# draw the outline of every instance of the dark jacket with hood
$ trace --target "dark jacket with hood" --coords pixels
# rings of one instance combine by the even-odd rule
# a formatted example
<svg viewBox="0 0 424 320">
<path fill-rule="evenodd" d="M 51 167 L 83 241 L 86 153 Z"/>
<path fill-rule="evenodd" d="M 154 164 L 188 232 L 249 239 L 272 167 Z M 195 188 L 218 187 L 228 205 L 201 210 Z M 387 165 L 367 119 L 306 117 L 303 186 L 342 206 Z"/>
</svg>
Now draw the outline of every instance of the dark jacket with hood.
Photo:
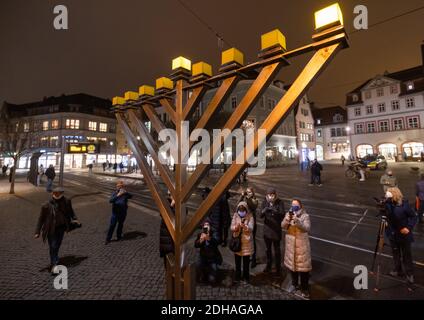
<svg viewBox="0 0 424 320">
<path fill-rule="evenodd" d="M 210 236 L 210 240 L 206 241 L 200 242 L 200 238 L 202 233 L 199 233 L 195 241 L 195 246 L 196 248 L 200 248 L 200 257 L 203 261 L 207 263 L 211 263 L 222 264 L 222 256 L 218 248 L 219 243 L 218 242 L 215 238 L 211 237 Z"/>
<path fill-rule="evenodd" d="M 76 220 L 77 218 L 72 207 L 71 201 L 63 196 L 63 197 L 57 200 L 53 198 L 46 203 L 42 206 L 35 232 L 36 235 L 41 233 L 43 241 L 46 240 L 48 235 L 54 233 L 56 229 L 60 228 L 64 228 L 66 231 L 70 231 L 70 224 L 71 220 Z"/>
<path fill-rule="evenodd" d="M 413 242 L 414 240 L 412 231 L 414 227 L 417 222 L 417 217 L 416 213 L 412 210 L 407 200 L 403 200 L 402 205 L 397 205 L 390 201 L 386 203 L 386 211 L 387 215 L 388 225 L 386 229 L 386 235 L 390 240 L 398 242 Z M 404 228 L 408 228 L 410 232 L 406 235 L 404 235 L 399 231 Z"/>
<path fill-rule="evenodd" d="M 263 231 L 264 237 L 274 241 L 280 241 L 282 237 L 281 223 L 285 215 L 284 203 L 281 199 L 277 198 L 275 199 L 273 205 L 265 198 L 262 203 L 260 217 L 264 219 L 264 224 Z"/>
</svg>

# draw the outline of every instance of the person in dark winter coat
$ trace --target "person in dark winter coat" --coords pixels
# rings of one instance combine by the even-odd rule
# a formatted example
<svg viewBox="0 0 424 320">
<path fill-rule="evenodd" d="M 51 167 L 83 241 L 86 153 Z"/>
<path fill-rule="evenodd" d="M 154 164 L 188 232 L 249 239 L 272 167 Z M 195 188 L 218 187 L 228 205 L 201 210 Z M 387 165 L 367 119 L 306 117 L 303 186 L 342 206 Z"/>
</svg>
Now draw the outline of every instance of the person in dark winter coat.
<svg viewBox="0 0 424 320">
<path fill-rule="evenodd" d="M 401 191 L 396 187 L 394 188 L 389 188 L 386 193 L 386 211 L 388 223 L 386 230 L 386 235 L 390 242 L 392 248 L 394 265 L 394 270 L 389 273 L 393 276 L 399 276 L 402 274 L 402 270 L 405 270 L 408 284 L 414 284 L 413 265 L 413 261 L 411 251 L 411 244 L 414 240 L 412 232 L 417 221 L 417 217 L 415 213 L 411 208 L 407 200 L 403 198 Z"/>
<path fill-rule="evenodd" d="M 212 237 L 210 232 L 211 230 L 210 225 L 207 220 L 203 225 L 201 233 L 199 233 L 195 241 L 195 247 L 200 249 L 198 264 L 198 268 L 200 277 L 200 280 L 205 279 L 212 284 L 215 284 L 217 279 L 217 273 L 218 265 L 222 264 L 222 257 L 220 252 L 218 248 L 218 243 L 216 239 Z"/>
<path fill-rule="evenodd" d="M 423 221 L 424 209 L 424 174 L 423 172 L 420 176 L 420 180 L 416 183 L 416 195 L 418 203 L 417 211 L 418 215 L 419 223 L 422 223 Z"/>
<path fill-rule="evenodd" d="M 122 181 L 118 181 L 117 186 L 116 184 L 116 189 L 113 193 L 109 201 L 112 205 L 112 215 L 108 232 L 105 244 L 107 244 L 111 241 L 116 225 L 118 225 L 117 230 L 117 241 L 121 240 L 122 236 L 123 228 L 124 224 L 127 214 L 128 204 L 128 200 L 132 198 L 132 194 L 128 193 L 124 188 L 124 184 Z"/>
<path fill-rule="evenodd" d="M 53 273 L 57 273 L 56 268 L 59 262 L 59 251 L 65 232 L 71 231 L 71 221 L 77 219 L 72 206 L 71 200 L 64 197 L 64 188 L 55 188 L 52 194 L 52 198 L 42 206 L 35 232 L 35 238 L 39 238 L 41 233 L 43 241 L 48 241 L 50 256 L 50 271 Z"/>
<path fill-rule="evenodd" d="M 210 224 L 212 232 L 212 236 L 218 241 L 218 244 L 222 244 L 223 246 L 227 246 L 228 233 L 231 222 L 230 208 L 229 207 L 228 200 L 231 195 L 227 192 L 222 195 L 220 199 L 217 203 L 210 211 L 208 216 L 208 220 Z M 206 199 L 207 195 L 210 193 L 211 189 L 205 186 L 202 193 L 202 198 Z"/>
<path fill-rule="evenodd" d="M 254 226 L 252 234 L 253 238 L 253 241 L 254 251 L 251 258 L 251 268 L 255 268 L 257 264 L 256 257 L 256 237 L 257 225 L 256 221 L 257 217 L 256 214 L 258 206 L 258 200 L 255 195 L 254 189 L 252 187 L 248 187 L 242 194 L 239 200 L 239 202 L 246 202 L 248 206 L 249 211 L 250 211 L 254 218 Z"/>
<path fill-rule="evenodd" d="M 319 186 L 322 186 L 321 179 L 321 172 L 323 169 L 322 165 L 315 159 L 314 159 L 310 169 L 311 171 L 311 181 L 310 185 L 314 185 L 315 183 Z"/>
<path fill-rule="evenodd" d="M 47 192 L 51 192 L 52 191 L 53 181 L 54 180 L 56 175 L 55 170 L 53 165 L 50 165 L 45 172 L 46 178 L 47 176 L 47 181 L 46 190 Z"/>
<path fill-rule="evenodd" d="M 284 202 L 277 197 L 276 189 L 272 188 L 269 188 L 265 198 L 262 203 L 260 216 L 264 221 L 264 229 L 263 231 L 266 248 L 267 262 L 265 272 L 271 272 L 272 266 L 272 246 L 274 247 L 276 270 L 277 274 L 281 274 L 281 255 L 280 244 L 282 236 L 281 223 L 285 215 Z"/>
<path fill-rule="evenodd" d="M 174 253 L 175 249 L 174 242 L 170 233 L 163 219 L 161 219 L 160 229 L 160 233 L 159 246 L 160 257 L 164 259 L 164 264 L 166 270 L 166 255 L 170 253 Z M 169 192 L 168 195 L 168 200 L 172 211 L 175 215 L 175 202 Z"/>
</svg>

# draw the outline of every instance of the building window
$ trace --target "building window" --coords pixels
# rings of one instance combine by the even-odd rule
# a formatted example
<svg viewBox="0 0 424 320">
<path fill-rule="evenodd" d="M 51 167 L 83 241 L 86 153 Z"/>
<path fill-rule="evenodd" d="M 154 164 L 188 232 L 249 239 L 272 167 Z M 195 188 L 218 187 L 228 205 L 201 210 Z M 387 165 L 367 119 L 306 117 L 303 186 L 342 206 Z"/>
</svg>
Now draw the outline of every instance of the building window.
<svg viewBox="0 0 424 320">
<path fill-rule="evenodd" d="M 331 128 L 331 137 L 336 137 L 336 129 L 335 128 Z"/>
<path fill-rule="evenodd" d="M 322 130 L 320 129 L 318 130 L 317 131 L 317 137 L 322 137 Z"/>
<path fill-rule="evenodd" d="M 397 85 L 391 85 L 390 88 L 390 93 L 392 94 L 396 94 L 398 93 L 398 89 Z"/>
<path fill-rule="evenodd" d="M 412 96 L 412 98 L 407 98 L 406 101 L 406 107 L 409 108 L 415 107 L 415 100 Z"/>
<path fill-rule="evenodd" d="M 43 131 L 47 131 L 49 128 L 49 122 L 47 121 L 43 121 L 42 128 Z"/>
<path fill-rule="evenodd" d="M 30 123 L 26 122 L 24 124 L 24 132 L 29 132 L 29 124 Z"/>
<path fill-rule="evenodd" d="M 66 119 L 66 129 L 79 129 L 79 127 L 80 121 L 75 119 Z"/>
<path fill-rule="evenodd" d="M 408 118 L 407 121 L 408 129 L 415 129 L 419 128 L 419 124 L 418 117 L 410 117 L 412 118 Z"/>
<path fill-rule="evenodd" d="M 373 114 L 373 106 L 372 105 L 368 105 L 366 108 L 367 112 L 367 114 Z"/>
<path fill-rule="evenodd" d="M 378 88 L 377 91 L 377 97 L 381 97 L 384 96 L 384 88 Z"/>
<path fill-rule="evenodd" d="M 342 122 L 343 120 L 343 116 L 341 114 L 337 114 L 333 117 L 333 121 L 336 122 Z"/>
<path fill-rule="evenodd" d="M 359 107 L 355 108 L 354 113 L 355 111 L 355 116 L 361 116 L 361 109 L 362 108 Z"/>
<path fill-rule="evenodd" d="M 317 119 L 316 122 L 317 120 L 317 125 L 320 125 L 322 121 L 320 120 L 322 119 Z"/>
<path fill-rule="evenodd" d="M 332 153 L 348 152 L 349 151 L 349 147 L 347 143 L 332 143 L 331 147 Z"/>
<path fill-rule="evenodd" d="M 107 124 L 105 123 L 100 123 L 99 126 L 99 131 L 102 132 L 107 132 Z"/>
<path fill-rule="evenodd" d="M 58 141 L 58 136 L 52 136 L 54 137 L 50 137 L 50 146 L 53 147 L 57 147 L 59 146 Z"/>
<path fill-rule="evenodd" d="M 379 131 L 381 132 L 385 132 L 389 131 L 389 126 L 388 121 L 380 121 L 379 124 Z"/>
<path fill-rule="evenodd" d="M 393 112 L 394 111 L 396 111 L 400 109 L 400 104 L 399 100 L 395 100 L 391 102 Z"/>
<path fill-rule="evenodd" d="M 307 109 L 303 109 L 302 107 L 301 112 L 301 114 L 305 116 L 308 116 L 309 115 L 309 111 Z"/>
<path fill-rule="evenodd" d="M 59 121 L 57 120 L 52 120 L 51 123 L 51 129 L 59 129 Z"/>
<path fill-rule="evenodd" d="M 408 84 L 407 82 L 407 90 L 410 91 L 414 89 L 414 83 L 413 82 L 409 82 Z"/>
<path fill-rule="evenodd" d="M 370 133 L 374 133 L 375 131 L 375 123 L 371 122 L 373 123 L 367 123 L 367 132 Z"/>
<path fill-rule="evenodd" d="M 89 130 L 92 131 L 96 131 L 97 129 L 97 122 L 89 121 Z"/>
<path fill-rule="evenodd" d="M 301 128 L 305 128 L 305 122 L 299 121 L 299 127 Z"/>
<path fill-rule="evenodd" d="M 372 96 L 371 91 L 366 91 L 365 94 L 365 99 L 371 99 Z"/>
<path fill-rule="evenodd" d="M 232 109 L 236 109 L 237 105 L 237 98 L 238 97 L 235 96 L 231 97 L 231 107 Z"/>
<path fill-rule="evenodd" d="M 394 120 L 393 121 L 393 130 L 397 131 L 399 130 L 403 130 L 403 119 L 396 119 Z"/>
<path fill-rule="evenodd" d="M 358 102 L 359 100 L 359 98 L 357 94 L 355 94 L 352 96 L 353 102 Z"/>
<path fill-rule="evenodd" d="M 48 147 L 48 142 L 49 138 L 47 137 L 42 137 L 41 140 L 41 147 Z"/>
<path fill-rule="evenodd" d="M 312 123 L 308 123 L 307 125 L 307 129 L 313 130 L 313 124 Z"/>
<path fill-rule="evenodd" d="M 378 111 L 381 113 L 386 111 L 386 107 L 385 103 L 379 103 L 378 106 Z"/>
<path fill-rule="evenodd" d="M 356 124 L 355 127 L 355 133 L 358 134 L 362 134 L 364 132 L 363 128 L 363 124 Z"/>
</svg>

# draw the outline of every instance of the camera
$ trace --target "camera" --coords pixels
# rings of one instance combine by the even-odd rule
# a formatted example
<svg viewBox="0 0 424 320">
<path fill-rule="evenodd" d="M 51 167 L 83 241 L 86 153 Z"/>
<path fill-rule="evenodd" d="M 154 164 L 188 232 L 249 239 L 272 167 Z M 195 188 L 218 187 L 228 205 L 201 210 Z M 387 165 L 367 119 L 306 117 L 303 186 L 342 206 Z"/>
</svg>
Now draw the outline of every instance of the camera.
<svg viewBox="0 0 424 320">
<path fill-rule="evenodd" d="M 203 228 L 202 232 L 208 234 L 209 232 L 209 228 L 207 227 L 203 227 Z"/>
<path fill-rule="evenodd" d="M 373 197 L 374 202 L 375 200 L 376 207 L 378 210 L 377 218 L 379 216 L 381 216 L 386 217 L 386 207 L 387 199 L 383 197 L 381 198 Z"/>
</svg>

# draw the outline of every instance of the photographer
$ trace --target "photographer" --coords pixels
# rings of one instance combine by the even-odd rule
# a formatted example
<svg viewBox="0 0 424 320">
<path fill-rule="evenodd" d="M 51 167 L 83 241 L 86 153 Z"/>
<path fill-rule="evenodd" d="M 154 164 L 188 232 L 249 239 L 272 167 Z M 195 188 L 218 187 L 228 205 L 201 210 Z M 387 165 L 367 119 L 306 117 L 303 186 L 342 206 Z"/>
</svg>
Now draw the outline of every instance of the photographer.
<svg viewBox="0 0 424 320">
<path fill-rule="evenodd" d="M 118 223 L 117 232 L 117 241 L 121 240 L 122 237 L 123 227 L 127 214 L 128 204 L 128 200 L 132 198 L 132 194 L 128 193 L 124 188 L 124 182 L 119 180 L 116 186 L 116 191 L 114 191 L 109 201 L 112 205 L 112 216 L 110 221 L 110 225 L 105 243 L 106 245 L 110 243 L 116 226 Z"/>
<path fill-rule="evenodd" d="M 257 230 L 256 217 L 256 213 L 259 202 L 255 195 L 254 189 L 252 187 L 248 187 L 245 192 L 243 191 L 239 200 L 239 203 L 243 201 L 247 203 L 249 211 L 252 213 L 254 219 L 253 238 L 254 251 L 251 260 L 251 268 L 255 268 L 257 264 L 256 259 L 256 234 Z"/>
<path fill-rule="evenodd" d="M 411 208 L 407 200 L 403 198 L 401 191 L 397 187 L 388 189 L 385 196 L 386 198 L 385 205 L 388 223 L 386 230 L 386 235 L 389 239 L 393 254 L 394 270 L 390 272 L 390 275 L 395 276 L 402 276 L 402 261 L 408 284 L 414 284 L 413 267 L 413 263 L 411 251 L 411 243 L 414 241 L 412 231 L 416 223 L 417 219 L 415 212 Z"/>
<path fill-rule="evenodd" d="M 210 283 L 215 284 L 217 280 L 217 265 L 222 264 L 222 257 L 220 252 L 218 248 L 218 241 L 211 236 L 211 230 L 210 225 L 207 220 L 203 225 L 201 234 L 200 232 L 197 237 L 195 241 L 195 247 L 200 248 L 200 252 L 198 264 L 198 268 L 201 282 L 204 279 Z"/>
<path fill-rule="evenodd" d="M 233 233 L 233 237 L 241 236 L 241 248 L 239 252 L 235 252 L 234 256 L 235 256 L 236 273 L 235 278 L 236 282 L 240 281 L 241 277 L 241 265 L 243 260 L 243 279 L 248 283 L 250 278 L 249 275 L 249 271 L 250 257 L 253 253 L 253 240 L 252 233 L 254 225 L 254 219 L 252 214 L 248 210 L 248 206 L 246 202 L 240 202 L 237 207 L 237 209 L 233 216 L 231 226 L 231 230 Z"/>
<path fill-rule="evenodd" d="M 284 265 L 290 270 L 292 281 L 292 283 L 288 291 L 292 293 L 299 289 L 299 277 L 300 279 L 300 288 L 302 296 L 307 299 L 309 298 L 309 273 L 312 269 L 310 245 L 309 239 L 310 225 L 310 220 L 309 216 L 299 200 L 293 199 L 291 208 L 286 214 L 284 219 L 281 224 L 281 228 L 287 230 L 285 240 L 285 250 Z"/>
</svg>

